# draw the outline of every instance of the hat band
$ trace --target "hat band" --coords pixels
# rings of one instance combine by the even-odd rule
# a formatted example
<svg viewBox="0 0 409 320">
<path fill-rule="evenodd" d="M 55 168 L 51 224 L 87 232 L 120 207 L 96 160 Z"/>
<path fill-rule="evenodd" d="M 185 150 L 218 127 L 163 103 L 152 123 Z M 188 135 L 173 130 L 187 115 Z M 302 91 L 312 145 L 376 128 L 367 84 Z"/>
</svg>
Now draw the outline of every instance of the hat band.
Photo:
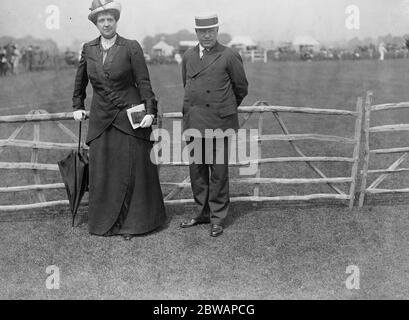
<svg viewBox="0 0 409 320">
<path fill-rule="evenodd" d="M 217 25 L 218 23 L 218 18 L 216 17 L 213 18 L 203 19 L 195 19 L 197 28 L 198 27 L 203 27 Z"/>
</svg>

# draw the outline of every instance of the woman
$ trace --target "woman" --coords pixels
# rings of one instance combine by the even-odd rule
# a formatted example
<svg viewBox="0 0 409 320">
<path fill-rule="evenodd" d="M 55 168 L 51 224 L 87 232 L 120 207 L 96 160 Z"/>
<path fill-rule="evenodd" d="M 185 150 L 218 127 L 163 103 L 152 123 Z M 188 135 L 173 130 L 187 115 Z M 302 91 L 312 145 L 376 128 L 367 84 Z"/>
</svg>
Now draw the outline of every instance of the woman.
<svg viewBox="0 0 409 320">
<path fill-rule="evenodd" d="M 151 87 L 150 79 L 143 52 L 138 42 L 125 39 L 116 34 L 117 24 L 121 11 L 121 5 L 111 0 L 93 0 L 88 19 L 95 24 L 101 36 L 83 46 L 82 54 L 75 80 L 75 85 L 73 97 L 74 119 L 80 121 L 85 119 L 84 103 L 88 81 L 90 81 L 94 90 L 89 119 L 89 127 L 86 142 L 89 146 L 89 168 L 90 172 L 89 191 L 89 230 L 91 234 L 104 236 L 121 235 L 129 241 L 134 235 L 148 233 L 162 226 L 166 219 L 164 204 L 156 165 L 151 162 L 150 155 L 153 144 L 150 140 L 151 126 L 157 114 L 157 103 Z M 133 129 L 128 119 L 126 111 L 133 105 L 137 105 L 145 103 L 146 114 L 140 124 L 141 128 Z"/>
</svg>

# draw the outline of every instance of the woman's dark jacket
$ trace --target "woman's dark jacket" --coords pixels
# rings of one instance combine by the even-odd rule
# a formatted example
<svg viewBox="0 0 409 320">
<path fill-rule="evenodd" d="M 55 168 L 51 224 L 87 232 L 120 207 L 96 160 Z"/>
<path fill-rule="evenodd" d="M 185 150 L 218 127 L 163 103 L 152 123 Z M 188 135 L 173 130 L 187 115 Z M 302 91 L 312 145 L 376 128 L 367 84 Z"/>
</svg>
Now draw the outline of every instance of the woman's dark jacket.
<svg viewBox="0 0 409 320">
<path fill-rule="evenodd" d="M 114 46 L 109 50 L 104 64 L 102 62 L 103 56 L 99 37 L 84 45 L 75 80 L 73 99 L 73 108 L 77 110 L 85 110 L 84 101 L 86 97 L 86 87 L 90 80 L 94 90 L 92 99 L 88 132 L 86 143 L 88 144 L 99 136 L 107 128 L 112 124 L 121 131 L 142 139 L 150 140 L 152 128 L 144 128 L 132 129 L 127 116 L 126 111 L 131 105 L 144 103 L 148 114 L 157 115 L 157 102 L 151 87 L 149 75 L 141 45 L 136 41 L 126 39 L 118 35 Z"/>
</svg>

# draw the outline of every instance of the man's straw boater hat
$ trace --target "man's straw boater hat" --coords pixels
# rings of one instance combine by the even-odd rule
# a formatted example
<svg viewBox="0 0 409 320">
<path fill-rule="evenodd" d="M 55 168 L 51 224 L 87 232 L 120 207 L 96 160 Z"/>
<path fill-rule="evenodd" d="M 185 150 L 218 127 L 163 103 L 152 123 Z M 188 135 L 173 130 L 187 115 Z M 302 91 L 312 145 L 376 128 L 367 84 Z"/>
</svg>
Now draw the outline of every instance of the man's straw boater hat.
<svg viewBox="0 0 409 320">
<path fill-rule="evenodd" d="M 220 26 L 218 16 L 219 15 L 212 13 L 208 14 L 203 14 L 196 16 L 195 17 L 195 29 L 203 29 L 219 27 Z"/>
<path fill-rule="evenodd" d="M 112 0 L 93 0 L 90 9 L 91 11 L 87 18 L 95 24 L 98 13 L 108 10 L 112 10 L 116 11 L 116 20 L 119 20 L 120 15 L 121 11 L 121 4 Z"/>
</svg>

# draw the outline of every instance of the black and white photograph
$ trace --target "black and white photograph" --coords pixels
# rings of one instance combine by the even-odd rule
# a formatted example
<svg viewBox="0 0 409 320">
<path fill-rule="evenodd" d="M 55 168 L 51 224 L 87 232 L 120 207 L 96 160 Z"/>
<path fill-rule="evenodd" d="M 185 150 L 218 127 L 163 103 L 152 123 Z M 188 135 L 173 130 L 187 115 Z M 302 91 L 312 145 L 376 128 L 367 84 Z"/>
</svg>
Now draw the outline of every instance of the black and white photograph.
<svg viewBox="0 0 409 320">
<path fill-rule="evenodd" d="M 409 0 L 207 0 L 70 0 L 0 0 L 0 243 L 0 300 L 101 300 L 154 301 L 146 308 L 151 318 L 234 317 L 253 318 L 258 315 L 257 302 L 298 300 L 408 300 L 409 292 Z"/>
</svg>

